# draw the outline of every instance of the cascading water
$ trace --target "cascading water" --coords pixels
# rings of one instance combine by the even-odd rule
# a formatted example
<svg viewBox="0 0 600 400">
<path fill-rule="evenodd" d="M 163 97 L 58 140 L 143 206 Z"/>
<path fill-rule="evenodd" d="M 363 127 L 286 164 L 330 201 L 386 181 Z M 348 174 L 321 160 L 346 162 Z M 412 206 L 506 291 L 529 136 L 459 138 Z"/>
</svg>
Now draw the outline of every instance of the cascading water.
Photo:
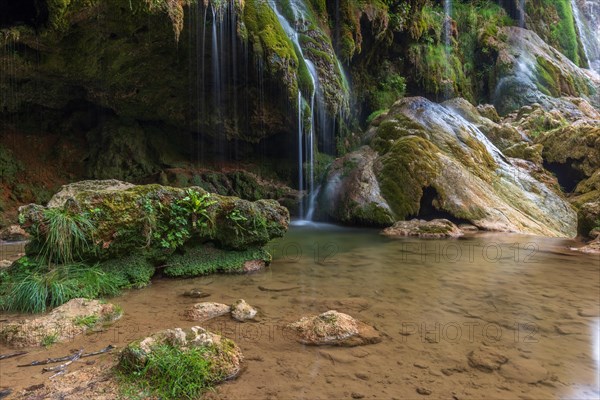
<svg viewBox="0 0 600 400">
<path fill-rule="evenodd" d="M 305 211 L 304 203 L 300 205 L 299 216 L 301 220 L 312 220 L 315 209 L 317 193 L 315 189 L 315 159 L 316 113 L 319 119 L 320 132 L 325 135 L 328 131 L 332 133 L 335 128 L 330 126 L 325 108 L 325 101 L 321 90 L 318 72 L 312 60 L 305 56 L 299 37 L 300 33 L 297 28 L 305 25 L 308 20 L 308 12 L 305 5 L 301 1 L 291 0 L 290 5 L 293 12 L 294 27 L 280 11 L 275 0 L 270 0 L 269 4 L 275 13 L 288 38 L 292 41 L 297 53 L 308 70 L 312 85 L 311 93 L 303 94 L 299 89 L 298 96 L 298 141 L 299 151 L 298 155 L 299 185 L 300 190 L 304 190 L 309 194 Z M 309 117 L 308 124 L 304 123 L 304 114 L 305 104 L 309 105 Z"/>
<path fill-rule="evenodd" d="M 452 49 L 452 0 L 443 0 L 444 11 L 443 36 L 445 48 L 446 65 L 449 70 L 451 62 L 450 61 Z M 449 86 L 450 82 L 447 82 L 444 86 L 444 96 L 446 99 L 450 98 L 452 94 L 452 90 Z M 446 71 L 448 76 L 450 76 L 450 70 Z"/>
<path fill-rule="evenodd" d="M 526 14 L 526 0 L 519 0 L 519 4 L 518 8 L 519 14 L 519 27 L 521 28 L 525 28 Z"/>
<path fill-rule="evenodd" d="M 571 0 L 574 18 L 586 58 L 590 68 L 600 74 L 600 3 L 587 0 Z"/>
</svg>

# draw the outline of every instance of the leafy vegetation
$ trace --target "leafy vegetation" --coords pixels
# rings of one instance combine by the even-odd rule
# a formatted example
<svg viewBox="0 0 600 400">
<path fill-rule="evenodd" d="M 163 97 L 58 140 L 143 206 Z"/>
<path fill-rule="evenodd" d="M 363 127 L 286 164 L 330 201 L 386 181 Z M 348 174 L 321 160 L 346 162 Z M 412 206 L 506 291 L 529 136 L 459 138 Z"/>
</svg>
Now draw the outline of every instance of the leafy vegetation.
<svg viewBox="0 0 600 400">
<path fill-rule="evenodd" d="M 56 334 L 51 334 L 47 335 L 42 338 L 41 345 L 42 346 L 47 348 L 54 344 L 58 341 L 58 335 Z"/>
<path fill-rule="evenodd" d="M 95 315 L 87 315 L 89 316 L 84 316 L 76 317 L 73 322 L 75 323 L 75 325 L 91 328 L 95 326 L 98 322 L 99 318 Z"/>
<path fill-rule="evenodd" d="M 59 306 L 74 298 L 96 298 L 106 296 L 113 296 L 119 293 L 121 278 L 115 275 L 106 273 L 97 266 L 89 266 L 82 264 L 72 264 L 51 266 L 33 261 L 25 256 L 11 266 L 4 277 L 6 281 L 0 286 L 0 304 L 6 310 L 18 312 L 36 313 L 43 312 L 50 308 Z"/>
<path fill-rule="evenodd" d="M 211 360 L 207 356 L 210 351 L 210 347 L 196 347 L 188 350 L 184 350 L 164 344 L 153 348 L 149 354 L 143 368 L 136 368 L 130 365 L 122 366 L 118 373 L 118 377 L 124 386 L 123 391 L 128 392 L 135 390 L 139 393 L 140 391 L 145 395 L 155 396 L 162 399 L 197 399 L 202 393 L 211 388 L 213 384 L 219 381 L 222 377 L 215 375 Z"/>
</svg>

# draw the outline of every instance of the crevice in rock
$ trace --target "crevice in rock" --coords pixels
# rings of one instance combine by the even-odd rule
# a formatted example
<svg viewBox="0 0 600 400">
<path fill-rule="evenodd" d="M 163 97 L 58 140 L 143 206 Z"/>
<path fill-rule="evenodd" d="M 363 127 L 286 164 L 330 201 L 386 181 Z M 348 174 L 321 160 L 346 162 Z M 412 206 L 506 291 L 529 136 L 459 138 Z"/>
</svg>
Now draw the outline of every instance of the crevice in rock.
<svg viewBox="0 0 600 400">
<path fill-rule="evenodd" d="M 586 178 L 585 174 L 581 171 L 573 167 L 573 163 L 577 161 L 568 157 L 565 163 L 556 162 L 550 162 L 544 161 L 543 167 L 555 175 L 561 188 L 562 188 L 564 192 L 569 193 L 573 192 L 579 182 Z"/>
<path fill-rule="evenodd" d="M 446 219 L 458 225 L 463 223 L 470 224 L 470 221 L 456 217 L 450 213 L 446 211 L 438 209 L 434 204 L 434 201 L 438 199 L 439 196 L 437 191 L 433 186 L 428 186 L 423 189 L 423 194 L 420 201 L 419 213 L 406 218 L 408 220 L 414 218 L 426 220 L 441 219 Z"/>
</svg>

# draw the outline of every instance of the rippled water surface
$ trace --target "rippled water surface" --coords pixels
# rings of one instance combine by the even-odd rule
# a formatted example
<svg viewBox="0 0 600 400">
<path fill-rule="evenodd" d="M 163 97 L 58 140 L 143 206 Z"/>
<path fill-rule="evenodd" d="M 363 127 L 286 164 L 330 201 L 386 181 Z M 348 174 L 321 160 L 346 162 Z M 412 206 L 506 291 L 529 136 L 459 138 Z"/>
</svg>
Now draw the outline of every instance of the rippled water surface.
<svg viewBox="0 0 600 400">
<path fill-rule="evenodd" d="M 257 323 L 238 323 L 225 316 L 203 324 L 236 340 L 245 355 L 245 369 L 237 379 L 220 386 L 210 397 L 238 399 L 277 399 L 422 398 L 471 399 L 493 398 L 530 399 L 561 398 L 594 399 L 600 397 L 598 374 L 600 367 L 599 311 L 600 297 L 600 258 L 568 251 L 573 241 L 506 234 L 482 234 L 458 240 L 429 241 L 413 239 L 392 240 L 380 236 L 373 230 L 339 228 L 327 225 L 293 226 L 286 237 L 269 244 L 275 259 L 269 269 L 252 275 L 213 276 L 184 280 L 156 279 L 149 288 L 133 291 L 111 300 L 124 308 L 125 316 L 105 332 L 97 333 L 46 349 L 37 349 L 20 358 L 0 361 L 1 385 L 17 389 L 44 382 L 39 369 L 16 368 L 16 364 L 67 353 L 70 349 L 83 347 L 92 351 L 110 344 L 120 346 L 162 328 L 193 326 L 179 315 L 189 305 L 199 301 L 181 296 L 187 289 L 202 288 L 212 295 L 204 300 L 230 304 L 241 297 L 260 310 Z M 282 327 L 305 315 L 312 315 L 333 309 L 344 312 L 376 327 L 384 335 L 382 343 L 352 348 L 302 346 L 288 337 Z M 97 363 L 114 364 L 114 356 L 98 357 Z M 498 368 L 486 369 L 484 365 L 495 365 L 493 360 L 502 360 Z M 8 352 L 7 347 L 0 347 L 0 353 Z"/>
</svg>

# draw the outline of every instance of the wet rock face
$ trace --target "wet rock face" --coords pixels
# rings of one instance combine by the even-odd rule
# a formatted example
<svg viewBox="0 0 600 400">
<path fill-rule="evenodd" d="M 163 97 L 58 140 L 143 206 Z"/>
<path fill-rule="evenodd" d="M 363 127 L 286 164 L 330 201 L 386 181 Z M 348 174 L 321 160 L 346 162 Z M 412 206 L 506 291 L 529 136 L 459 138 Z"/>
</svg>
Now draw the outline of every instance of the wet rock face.
<svg viewBox="0 0 600 400">
<path fill-rule="evenodd" d="M 578 213 L 578 230 L 581 235 L 588 237 L 592 237 L 592 232 L 596 232 L 600 227 L 600 199 L 594 202 L 585 203 L 579 208 Z"/>
<path fill-rule="evenodd" d="M 240 371 L 243 356 L 241 351 L 235 342 L 206 330 L 198 325 L 185 330 L 178 328 L 164 330 L 140 340 L 131 343 L 121 352 L 119 367 L 128 372 L 140 370 L 145 366 L 149 356 L 157 346 L 167 346 L 184 351 L 196 348 L 206 349 L 201 356 L 210 362 L 210 377 L 213 384 L 236 376 Z"/>
<path fill-rule="evenodd" d="M 551 47 L 540 38 L 535 32 L 515 27 L 503 27 L 501 33 L 507 36 L 506 46 L 500 50 L 496 66 L 498 77 L 496 88 L 493 97 L 495 106 L 500 114 L 504 115 L 523 106 L 538 103 L 547 109 L 562 108 L 566 102 L 559 97 L 564 96 L 584 97 L 599 106 L 600 77 L 591 71 L 580 68 L 557 50 Z"/>
<path fill-rule="evenodd" d="M 403 220 L 416 216 L 420 218 L 435 218 L 440 214 L 468 222 L 482 229 L 530 233 L 551 236 L 576 236 L 576 214 L 570 205 L 556 193 L 531 175 L 529 167 L 506 158 L 486 136 L 482 130 L 499 125 L 481 116 L 475 108 L 455 103 L 439 105 L 422 98 L 404 98 L 395 103 L 388 113 L 376 119 L 365 135 L 375 153 L 367 150 L 349 155 L 335 162 L 339 171 L 344 164 L 350 165 L 346 174 L 336 173 L 329 177 L 339 177 L 326 184 L 322 191 L 336 193 L 336 188 L 355 188 L 352 207 L 361 211 L 374 200 L 354 195 L 364 187 L 374 188 L 375 184 L 368 185 L 360 178 L 365 175 L 359 168 L 370 165 L 377 182 L 380 209 L 388 210 L 394 220 Z M 371 216 L 372 222 L 379 221 Z"/>
<path fill-rule="evenodd" d="M 455 224 L 448 220 L 444 219 L 436 219 L 429 221 L 413 219 L 409 221 L 397 221 L 394 225 L 383 230 L 382 235 L 390 237 L 402 237 L 411 236 L 425 238 L 434 238 L 457 237 L 462 236 L 463 232 Z"/>
<path fill-rule="evenodd" d="M 355 346 L 381 342 L 380 334 L 372 327 L 346 314 L 338 312 L 334 310 L 331 310 L 316 316 L 304 317 L 298 321 L 288 326 L 298 334 L 298 340 L 302 343 L 312 345 L 318 345 Z"/>
<path fill-rule="evenodd" d="M 47 345 L 57 342 L 63 342 L 71 339 L 75 336 L 82 334 L 96 326 L 101 326 L 119 319 L 122 315 L 122 310 L 115 305 L 94 300 L 89 300 L 78 298 L 70 301 L 56 308 L 48 314 L 35 318 L 5 324 L 0 331 L 0 340 L 13 347 L 21 347 Z"/>
</svg>

